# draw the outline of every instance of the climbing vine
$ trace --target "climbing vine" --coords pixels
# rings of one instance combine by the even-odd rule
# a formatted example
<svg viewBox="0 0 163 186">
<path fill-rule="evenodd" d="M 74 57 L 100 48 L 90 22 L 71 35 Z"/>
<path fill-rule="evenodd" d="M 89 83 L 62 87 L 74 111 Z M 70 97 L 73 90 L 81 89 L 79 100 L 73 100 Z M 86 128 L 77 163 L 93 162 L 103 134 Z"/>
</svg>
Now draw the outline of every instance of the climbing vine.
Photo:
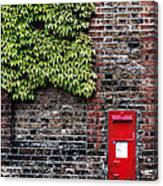
<svg viewBox="0 0 163 186">
<path fill-rule="evenodd" d="M 95 53 L 92 47 L 92 42 L 87 33 L 91 16 L 94 10 L 94 4 L 90 3 L 83 3 L 85 4 L 76 3 L 72 4 L 68 3 L 69 4 L 58 4 L 10 5 L 6 5 L 2 6 L 2 38 L 1 73 L 2 81 L 1 79 L 2 88 L 12 95 L 13 100 L 34 100 L 35 96 L 35 91 L 40 87 L 44 87 L 49 83 L 56 87 L 60 87 L 67 91 L 72 93 L 72 94 L 87 98 L 91 97 L 95 87 L 96 74 L 94 73 L 93 68 L 94 62 L 93 57 Z"/>
</svg>

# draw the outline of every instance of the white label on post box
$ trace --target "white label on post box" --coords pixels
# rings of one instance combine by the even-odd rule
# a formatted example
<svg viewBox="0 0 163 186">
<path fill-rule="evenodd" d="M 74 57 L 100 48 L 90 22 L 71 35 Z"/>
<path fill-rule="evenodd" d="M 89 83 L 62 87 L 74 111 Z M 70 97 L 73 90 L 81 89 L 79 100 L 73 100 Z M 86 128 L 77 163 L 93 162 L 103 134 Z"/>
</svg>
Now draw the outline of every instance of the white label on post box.
<svg viewBox="0 0 163 186">
<path fill-rule="evenodd" d="M 126 142 L 116 142 L 116 158 L 127 158 L 128 156 L 128 143 Z"/>
</svg>

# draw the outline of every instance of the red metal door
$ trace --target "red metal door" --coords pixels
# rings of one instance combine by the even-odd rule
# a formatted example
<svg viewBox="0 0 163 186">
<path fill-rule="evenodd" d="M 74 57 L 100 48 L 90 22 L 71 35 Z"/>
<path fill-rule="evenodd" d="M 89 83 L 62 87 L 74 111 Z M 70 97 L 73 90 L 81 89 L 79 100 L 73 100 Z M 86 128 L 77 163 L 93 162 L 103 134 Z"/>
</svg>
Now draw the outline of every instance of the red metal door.
<svg viewBox="0 0 163 186">
<path fill-rule="evenodd" d="M 109 136 L 108 137 L 108 177 L 109 179 L 130 180 L 135 180 L 136 178 L 136 136 L 135 138 L 136 130 L 136 115 L 135 111 L 121 111 L 118 110 L 114 111 L 110 111 L 108 114 L 109 121 L 108 132 Z"/>
</svg>

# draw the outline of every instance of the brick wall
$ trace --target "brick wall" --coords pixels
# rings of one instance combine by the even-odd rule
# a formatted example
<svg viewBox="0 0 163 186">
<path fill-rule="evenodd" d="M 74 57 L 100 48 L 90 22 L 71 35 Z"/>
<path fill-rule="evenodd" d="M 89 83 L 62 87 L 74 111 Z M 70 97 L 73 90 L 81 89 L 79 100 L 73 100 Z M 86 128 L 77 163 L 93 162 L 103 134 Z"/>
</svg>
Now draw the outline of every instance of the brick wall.
<svg viewBox="0 0 163 186">
<path fill-rule="evenodd" d="M 137 172 L 136 178 L 139 180 L 153 180 L 157 179 L 158 166 L 157 163 L 157 63 L 157 3 L 148 1 L 134 2 L 114 2 L 96 3 L 96 12 L 91 21 L 91 25 L 89 33 L 94 42 L 94 47 L 96 51 L 95 68 L 98 78 L 96 83 L 97 87 L 96 91 L 92 99 L 86 100 L 74 96 L 60 89 L 56 89 L 49 87 L 37 91 L 37 98 L 35 102 L 25 103 L 11 102 L 9 95 L 2 91 L 2 101 L 1 134 L 2 138 L 1 171 L 1 176 L 22 177 L 75 178 L 82 178 L 107 179 L 108 169 L 107 161 L 108 151 L 107 145 L 108 135 L 108 118 L 107 114 L 109 110 L 120 109 L 135 110 L 137 114 L 137 141 L 136 152 L 137 164 L 136 168 Z"/>
</svg>

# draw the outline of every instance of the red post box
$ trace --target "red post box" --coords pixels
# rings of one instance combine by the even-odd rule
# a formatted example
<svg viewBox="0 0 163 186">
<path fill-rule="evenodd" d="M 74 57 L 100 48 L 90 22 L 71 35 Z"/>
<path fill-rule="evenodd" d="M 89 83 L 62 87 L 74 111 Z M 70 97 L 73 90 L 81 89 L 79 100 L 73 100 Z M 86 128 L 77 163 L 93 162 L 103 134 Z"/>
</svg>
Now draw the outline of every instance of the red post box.
<svg viewBox="0 0 163 186">
<path fill-rule="evenodd" d="M 136 178 L 136 134 L 136 115 L 135 111 L 122 111 L 117 110 L 115 111 L 109 111 L 108 116 L 108 125 L 108 135 L 109 133 L 108 140 L 108 179 L 130 180 L 135 180 Z"/>
</svg>

